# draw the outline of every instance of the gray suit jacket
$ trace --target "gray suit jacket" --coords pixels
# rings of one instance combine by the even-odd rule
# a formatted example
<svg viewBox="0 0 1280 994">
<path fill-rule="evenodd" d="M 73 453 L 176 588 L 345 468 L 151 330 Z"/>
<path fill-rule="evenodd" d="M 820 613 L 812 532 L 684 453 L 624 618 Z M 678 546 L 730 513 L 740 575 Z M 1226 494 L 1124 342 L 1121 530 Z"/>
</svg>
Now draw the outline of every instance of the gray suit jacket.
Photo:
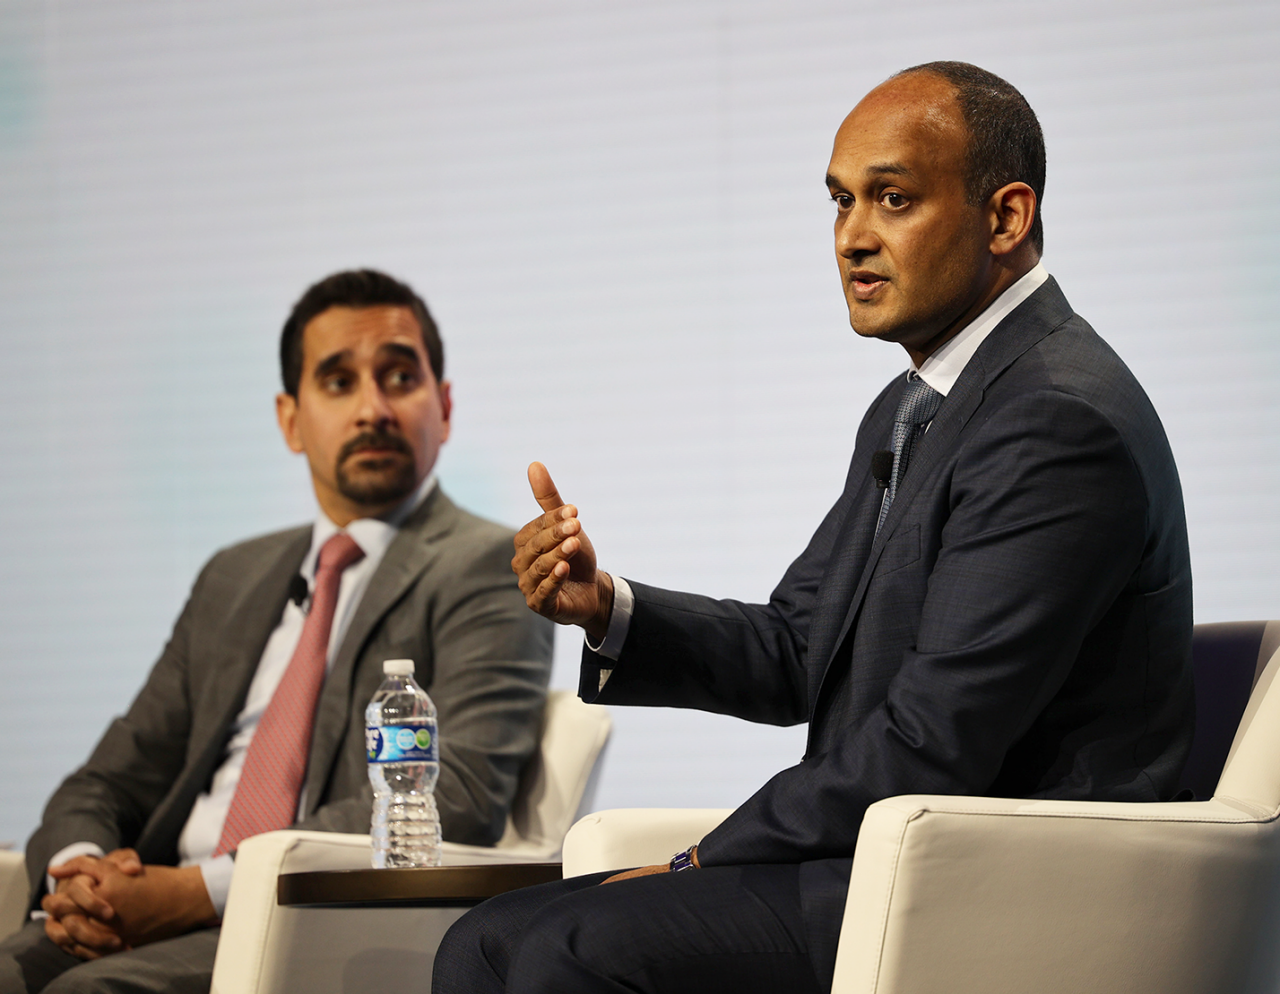
<svg viewBox="0 0 1280 994">
<path fill-rule="evenodd" d="M 371 814 L 371 791 L 366 773 L 364 709 L 382 679 L 383 659 L 413 658 L 418 676 L 439 710 L 442 766 L 436 793 L 446 840 L 491 845 L 501 836 L 520 770 L 534 749 L 551 666 L 552 625 L 527 610 L 510 567 L 512 532 L 457 508 L 437 487 L 408 519 L 387 550 L 358 605 L 323 688 L 316 715 L 306 781 L 307 809 L 297 828 L 367 833 Z M 217 553 L 201 572 L 164 651 L 128 712 L 112 722 L 86 764 L 65 780 L 52 797 L 26 851 L 34 904 L 44 891 L 44 867 L 55 852 L 76 841 L 92 841 L 107 851 L 124 846 L 136 847 L 144 863 L 176 864 L 178 839 L 193 804 L 223 759 L 230 727 L 242 707 L 267 640 L 282 616 L 290 585 L 310 545 L 311 527 L 305 526 L 250 540 Z"/>
</svg>

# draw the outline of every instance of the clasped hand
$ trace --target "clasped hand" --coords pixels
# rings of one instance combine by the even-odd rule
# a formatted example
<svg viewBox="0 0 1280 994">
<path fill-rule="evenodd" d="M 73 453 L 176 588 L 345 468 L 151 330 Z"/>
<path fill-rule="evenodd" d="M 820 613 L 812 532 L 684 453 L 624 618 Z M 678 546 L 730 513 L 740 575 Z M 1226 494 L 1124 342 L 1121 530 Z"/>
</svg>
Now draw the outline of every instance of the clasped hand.
<svg viewBox="0 0 1280 994">
<path fill-rule="evenodd" d="M 528 477 L 533 493 L 544 513 L 524 526 L 515 537 L 515 555 L 511 563 L 528 606 L 536 612 L 558 623 L 580 625 L 598 643 L 606 634 L 613 601 L 612 581 L 608 574 L 597 569 L 595 551 L 578 518 L 578 508 L 563 502 L 546 467 L 535 461 L 528 469 Z"/>
<path fill-rule="evenodd" d="M 133 849 L 118 849 L 101 858 L 82 855 L 48 871 L 57 882 L 57 891 L 42 898 L 42 908 L 49 914 L 44 926 L 49 939 L 65 951 L 81 959 L 88 960 L 178 935 L 203 925 L 216 923 L 217 916 L 197 866 L 181 868 L 143 864 Z"/>
</svg>

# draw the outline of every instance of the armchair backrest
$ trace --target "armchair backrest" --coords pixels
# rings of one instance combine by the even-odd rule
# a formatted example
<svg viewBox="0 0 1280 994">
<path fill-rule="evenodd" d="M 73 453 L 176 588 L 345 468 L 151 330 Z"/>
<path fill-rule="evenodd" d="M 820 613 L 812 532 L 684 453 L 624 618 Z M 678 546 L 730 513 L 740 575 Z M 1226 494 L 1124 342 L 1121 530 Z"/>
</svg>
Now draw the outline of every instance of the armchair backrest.
<svg viewBox="0 0 1280 994">
<path fill-rule="evenodd" d="M 1280 623 L 1263 621 L 1242 621 L 1195 625 L 1192 650 L 1195 685 L 1196 720 L 1194 741 L 1179 786 L 1192 790 L 1197 799 L 1206 800 L 1213 795 L 1254 687 L 1280 639 Z"/>
<path fill-rule="evenodd" d="M 1267 624 L 1260 646 L 1259 673 L 1230 749 L 1224 769 L 1214 794 L 1215 798 L 1249 806 L 1259 813 L 1274 812 L 1280 808 L 1280 678 L 1280 622 L 1272 621 Z"/>
<path fill-rule="evenodd" d="M 543 716 L 539 747 L 523 771 L 506 830 L 498 848 L 550 847 L 558 851 L 567 832 L 580 815 L 590 809 L 602 764 L 602 755 L 611 732 L 611 719 L 605 707 L 584 704 L 572 691 L 554 690 L 549 692 Z"/>
</svg>

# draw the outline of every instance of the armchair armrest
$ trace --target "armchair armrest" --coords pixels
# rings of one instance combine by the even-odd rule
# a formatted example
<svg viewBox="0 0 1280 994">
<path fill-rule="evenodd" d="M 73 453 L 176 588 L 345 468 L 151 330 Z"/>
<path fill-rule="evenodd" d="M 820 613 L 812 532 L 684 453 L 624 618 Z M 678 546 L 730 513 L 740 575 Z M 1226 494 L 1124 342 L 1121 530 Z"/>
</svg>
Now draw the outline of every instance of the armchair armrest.
<svg viewBox="0 0 1280 994">
<path fill-rule="evenodd" d="M 1272 991 L 1279 972 L 1273 935 L 1279 922 L 1280 840 L 1275 813 L 1219 799 L 1204 802 L 1128 804 L 913 795 L 891 798 L 871 806 L 860 829 L 832 989 L 843 994 L 899 994 L 935 989 L 957 994 L 1022 991 L 1118 994 L 1132 992 Z"/>
<path fill-rule="evenodd" d="M 674 854 L 695 843 L 727 817 L 734 809 L 613 809 L 593 813 L 577 821 L 565 837 L 563 852 L 564 877 L 569 877 L 607 870 L 666 862 Z"/>
<path fill-rule="evenodd" d="M 29 884 L 26 874 L 23 853 L 0 850 L 0 940 L 21 928 L 26 919 L 28 904 Z"/>
<path fill-rule="evenodd" d="M 213 994 L 262 994 L 300 990 L 373 990 L 428 991 L 435 948 L 447 927 L 468 909 L 464 907 L 417 908 L 321 909 L 281 907 L 277 904 L 277 879 L 281 873 L 370 868 L 370 836 L 285 829 L 248 838 L 239 847 L 215 962 L 212 985 Z M 546 847 L 530 846 L 491 848 L 445 842 L 442 846 L 445 865 L 542 861 L 554 855 Z M 367 960 L 368 976 L 357 975 Z"/>
<path fill-rule="evenodd" d="M 276 890 L 278 876 L 284 872 L 367 868 L 370 864 L 369 836 L 284 829 L 247 838 L 239 846 L 214 966 L 212 991 L 228 994 L 271 989 L 267 978 L 275 966 L 268 938 L 289 910 L 277 907 Z"/>
</svg>

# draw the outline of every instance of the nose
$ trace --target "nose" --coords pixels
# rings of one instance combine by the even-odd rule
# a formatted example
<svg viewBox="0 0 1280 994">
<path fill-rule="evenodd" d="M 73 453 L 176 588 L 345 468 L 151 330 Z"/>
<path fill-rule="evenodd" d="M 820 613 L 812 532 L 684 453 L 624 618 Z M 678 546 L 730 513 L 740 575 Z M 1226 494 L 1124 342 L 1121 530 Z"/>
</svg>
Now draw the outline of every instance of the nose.
<svg viewBox="0 0 1280 994">
<path fill-rule="evenodd" d="M 835 246 L 838 256 L 848 259 L 853 259 L 873 254 L 879 250 L 880 245 L 871 216 L 871 211 L 863 204 L 857 204 L 837 216 L 835 224 Z"/>
<path fill-rule="evenodd" d="M 395 414 L 387 396 L 375 376 L 363 377 L 360 387 L 356 415 L 358 425 L 362 427 L 381 427 L 394 422 Z"/>
</svg>

